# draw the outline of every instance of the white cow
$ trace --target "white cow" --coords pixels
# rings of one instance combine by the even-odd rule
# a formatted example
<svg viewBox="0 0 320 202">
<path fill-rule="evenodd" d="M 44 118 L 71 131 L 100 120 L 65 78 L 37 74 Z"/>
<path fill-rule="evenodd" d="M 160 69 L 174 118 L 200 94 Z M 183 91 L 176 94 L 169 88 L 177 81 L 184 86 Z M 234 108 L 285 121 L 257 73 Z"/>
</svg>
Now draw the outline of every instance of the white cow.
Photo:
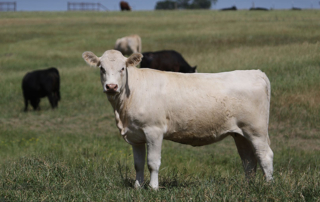
<svg viewBox="0 0 320 202">
<path fill-rule="evenodd" d="M 151 175 L 150 186 L 154 189 L 158 189 L 158 173 L 161 161 L 161 147 L 163 139 L 194 146 L 207 145 L 221 140 L 230 134 L 234 139 L 247 177 L 254 176 L 258 161 L 268 181 L 272 179 L 273 167 L 273 153 L 269 145 L 268 127 L 270 99 L 270 84 L 266 75 L 259 70 L 249 70 L 210 74 L 206 73 L 186 74 L 160 71 L 149 69 L 140 69 L 135 67 L 140 63 L 142 55 L 138 53 L 132 54 L 128 59 L 119 52 L 114 50 L 108 50 L 100 58 L 91 52 L 84 52 L 82 56 L 89 65 L 100 67 L 101 83 L 109 101 L 113 107 L 117 126 L 126 142 L 132 145 L 136 172 L 135 187 L 139 187 L 144 180 L 145 144 L 147 145 L 147 163 Z"/>
<path fill-rule="evenodd" d="M 132 35 L 124 37 L 117 39 L 115 44 L 114 49 L 119 51 L 124 55 L 130 55 L 133 53 L 141 52 L 142 47 L 141 43 L 141 39 L 140 36 L 136 35 Z"/>
</svg>

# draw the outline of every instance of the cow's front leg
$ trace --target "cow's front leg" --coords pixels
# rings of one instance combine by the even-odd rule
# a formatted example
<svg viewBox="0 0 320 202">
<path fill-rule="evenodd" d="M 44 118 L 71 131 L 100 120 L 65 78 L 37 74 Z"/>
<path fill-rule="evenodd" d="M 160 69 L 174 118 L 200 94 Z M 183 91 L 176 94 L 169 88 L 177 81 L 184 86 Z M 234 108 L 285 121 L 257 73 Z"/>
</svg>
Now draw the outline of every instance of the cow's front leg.
<svg viewBox="0 0 320 202">
<path fill-rule="evenodd" d="M 134 162 L 136 173 L 136 178 L 134 186 L 135 188 L 139 188 L 143 182 L 144 180 L 144 173 L 145 155 L 145 144 L 141 144 L 143 145 L 132 145 L 133 152 L 134 158 Z"/>
<path fill-rule="evenodd" d="M 154 137 L 149 139 L 147 142 L 147 152 L 148 150 L 147 158 L 147 162 L 150 173 L 151 178 L 150 181 L 150 187 L 156 190 L 157 190 L 159 186 L 158 179 L 158 174 L 161 162 L 161 152 L 162 140 L 162 136 L 157 136 L 159 137 Z"/>
</svg>

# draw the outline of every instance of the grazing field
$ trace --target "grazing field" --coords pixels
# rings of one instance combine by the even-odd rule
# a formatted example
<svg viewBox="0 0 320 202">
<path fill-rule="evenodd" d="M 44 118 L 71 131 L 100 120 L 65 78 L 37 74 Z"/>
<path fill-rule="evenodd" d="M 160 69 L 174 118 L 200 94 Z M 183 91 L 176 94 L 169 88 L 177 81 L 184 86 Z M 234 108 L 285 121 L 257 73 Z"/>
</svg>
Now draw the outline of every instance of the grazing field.
<svg viewBox="0 0 320 202">
<path fill-rule="evenodd" d="M 319 19 L 320 11 L 281 11 L 259 12 L 240 11 L 234 12 L 200 11 L 101 12 L 30 12 L 0 13 L 0 193 L 0 201 L 320 201 L 320 23 Z M 258 169 L 255 181 L 249 183 L 245 180 L 240 158 L 232 138 L 227 138 L 218 143 L 202 147 L 193 147 L 164 141 L 162 152 L 162 162 L 159 175 L 160 191 L 153 191 L 148 189 L 149 175 L 146 167 L 144 189 L 136 190 L 132 188 L 135 174 L 131 147 L 120 136 L 116 126 L 111 106 L 102 91 L 98 69 L 88 67 L 80 55 L 85 51 L 92 51 L 99 56 L 106 50 L 112 49 L 116 39 L 131 34 L 139 34 L 142 39 L 142 51 L 154 51 L 166 49 L 173 49 L 181 53 L 191 66 L 198 65 L 198 72 L 217 72 L 241 69 L 260 69 L 268 75 L 272 86 L 271 111 L 269 133 L 274 154 L 274 182 L 265 183 L 261 169 Z M 24 107 L 21 86 L 22 77 L 29 71 L 52 66 L 59 68 L 61 79 L 61 101 L 57 110 L 51 110 L 47 99 L 42 99 L 40 104 L 42 111 L 23 112 Z"/>
</svg>

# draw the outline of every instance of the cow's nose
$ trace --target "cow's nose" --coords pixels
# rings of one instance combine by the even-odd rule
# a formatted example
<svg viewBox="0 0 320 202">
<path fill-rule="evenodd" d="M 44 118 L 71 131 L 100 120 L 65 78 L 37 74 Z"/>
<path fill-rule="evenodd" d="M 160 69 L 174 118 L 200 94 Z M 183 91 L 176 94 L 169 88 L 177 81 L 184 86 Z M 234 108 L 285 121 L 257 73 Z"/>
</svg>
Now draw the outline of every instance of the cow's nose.
<svg viewBox="0 0 320 202">
<path fill-rule="evenodd" d="M 116 91 L 118 89 L 118 85 L 116 84 L 106 84 L 106 89 L 108 90 L 112 90 Z"/>
</svg>

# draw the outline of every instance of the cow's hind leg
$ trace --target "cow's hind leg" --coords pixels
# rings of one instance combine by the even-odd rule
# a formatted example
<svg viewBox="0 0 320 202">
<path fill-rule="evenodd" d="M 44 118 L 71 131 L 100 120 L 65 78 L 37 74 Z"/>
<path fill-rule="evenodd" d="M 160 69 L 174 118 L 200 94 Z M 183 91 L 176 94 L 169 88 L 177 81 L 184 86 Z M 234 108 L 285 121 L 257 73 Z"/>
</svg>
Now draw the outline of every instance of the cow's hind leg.
<svg viewBox="0 0 320 202">
<path fill-rule="evenodd" d="M 53 110 L 56 106 L 56 99 L 55 95 L 52 94 L 54 93 L 49 93 L 48 95 L 48 99 L 51 105 L 51 106 Z"/>
<path fill-rule="evenodd" d="M 246 139 L 246 138 L 239 134 L 234 134 L 232 135 L 235 141 L 237 148 L 239 154 L 241 158 L 243 167 L 245 172 L 246 178 L 249 180 L 255 177 L 257 165 L 257 159 L 255 155 L 254 149 L 252 145 L 249 140 Z"/>
<path fill-rule="evenodd" d="M 134 186 L 135 188 L 139 188 L 143 182 L 144 180 L 144 173 L 145 155 L 146 151 L 145 150 L 145 144 L 141 144 L 143 145 L 132 145 L 133 152 L 134 158 L 134 162 L 136 173 L 136 178 Z"/>
</svg>

